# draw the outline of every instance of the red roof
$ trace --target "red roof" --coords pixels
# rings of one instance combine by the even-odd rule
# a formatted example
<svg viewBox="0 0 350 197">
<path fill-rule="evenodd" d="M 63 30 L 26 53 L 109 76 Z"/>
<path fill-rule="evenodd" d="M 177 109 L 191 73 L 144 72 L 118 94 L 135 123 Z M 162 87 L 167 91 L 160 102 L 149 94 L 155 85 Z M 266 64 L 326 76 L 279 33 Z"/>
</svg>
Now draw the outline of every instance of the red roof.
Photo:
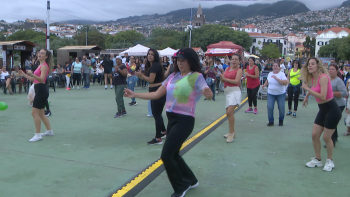
<svg viewBox="0 0 350 197">
<path fill-rule="evenodd" d="M 293 33 L 292 33 L 287 36 L 297 36 Z"/>
<path fill-rule="evenodd" d="M 346 32 L 350 33 L 350 29 L 348 28 L 334 27 L 331 28 L 324 31 L 318 31 L 317 34 L 319 35 L 323 33 L 327 33 L 327 32 L 331 31 L 337 34 L 338 33 L 342 31 L 346 31 Z"/>
<path fill-rule="evenodd" d="M 302 45 L 298 45 L 294 47 L 298 48 L 304 48 L 304 46 Z"/>
<path fill-rule="evenodd" d="M 250 24 L 248 25 L 247 25 L 241 28 L 257 28 L 257 27 L 251 24 Z"/>
<path fill-rule="evenodd" d="M 231 27 L 237 27 L 237 24 L 232 23 Z"/>
<path fill-rule="evenodd" d="M 228 41 L 220 41 L 219 43 L 209 44 L 211 45 L 207 46 L 208 50 L 210 48 L 216 48 L 231 49 L 243 49 L 243 47 L 239 45 L 232 43 L 234 42 Z"/>
</svg>

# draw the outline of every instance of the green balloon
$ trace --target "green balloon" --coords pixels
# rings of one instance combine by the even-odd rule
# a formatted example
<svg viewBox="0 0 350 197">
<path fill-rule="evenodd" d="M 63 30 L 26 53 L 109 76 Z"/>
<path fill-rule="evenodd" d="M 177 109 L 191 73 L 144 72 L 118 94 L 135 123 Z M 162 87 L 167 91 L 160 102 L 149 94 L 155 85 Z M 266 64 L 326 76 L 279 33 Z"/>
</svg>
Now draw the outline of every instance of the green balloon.
<svg viewBox="0 0 350 197">
<path fill-rule="evenodd" d="M 4 102 L 0 102 L 0 110 L 2 110 L 2 111 L 7 109 L 8 107 L 8 105 Z"/>
</svg>

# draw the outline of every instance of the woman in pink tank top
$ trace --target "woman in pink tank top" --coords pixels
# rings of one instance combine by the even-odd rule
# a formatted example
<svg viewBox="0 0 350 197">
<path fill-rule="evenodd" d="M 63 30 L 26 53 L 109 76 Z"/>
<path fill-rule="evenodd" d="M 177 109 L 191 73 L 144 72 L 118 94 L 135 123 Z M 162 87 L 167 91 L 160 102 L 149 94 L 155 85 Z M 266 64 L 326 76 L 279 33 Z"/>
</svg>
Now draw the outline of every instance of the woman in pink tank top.
<svg viewBox="0 0 350 197">
<path fill-rule="evenodd" d="M 35 95 L 33 103 L 32 114 L 34 121 L 36 129 L 36 133 L 35 133 L 34 137 L 29 140 L 31 142 L 42 140 L 42 136 L 52 136 L 54 135 L 51 129 L 50 123 L 44 112 L 45 104 L 48 98 L 49 94 L 48 88 L 45 84 L 46 79 L 53 65 L 53 60 L 51 52 L 45 49 L 41 49 L 38 53 L 38 59 L 40 62 L 40 64 L 33 74 L 29 69 L 26 74 L 20 70 L 20 74 L 29 80 L 33 81 L 34 85 Z M 43 122 L 46 128 L 46 132 L 40 134 L 41 125 L 41 121 Z"/>
<path fill-rule="evenodd" d="M 224 135 L 225 138 L 227 138 L 226 142 L 229 143 L 233 142 L 233 138 L 235 138 L 236 134 L 234 128 L 235 119 L 234 116 L 234 109 L 240 105 L 241 103 L 241 91 L 239 87 L 239 86 L 243 73 L 242 69 L 240 69 L 239 65 L 242 60 L 241 56 L 238 54 L 233 54 L 231 58 L 230 67 L 226 68 L 226 70 L 224 74 L 220 74 L 221 82 L 224 82 L 225 93 L 226 97 L 226 114 L 228 118 L 229 126 L 229 130 L 228 134 Z"/>
<path fill-rule="evenodd" d="M 333 98 L 333 92 L 331 82 L 326 69 L 323 65 L 323 62 L 317 58 L 310 58 L 307 62 L 305 66 L 301 70 L 301 75 L 304 83 L 301 87 L 308 91 L 302 106 L 307 107 L 308 101 L 308 97 L 310 94 L 315 97 L 319 107 L 319 111 L 314 122 L 312 134 L 313 148 L 314 146 L 315 156 L 310 162 L 306 163 L 306 166 L 311 168 L 316 167 L 320 167 L 324 165 L 321 161 L 321 145 L 320 138 L 323 132 L 323 138 L 326 143 L 327 151 L 327 159 L 323 171 L 331 171 L 335 166 L 332 159 L 334 146 L 331 137 L 334 132 L 337 125 L 341 118 L 341 112 L 336 102 Z"/>
</svg>

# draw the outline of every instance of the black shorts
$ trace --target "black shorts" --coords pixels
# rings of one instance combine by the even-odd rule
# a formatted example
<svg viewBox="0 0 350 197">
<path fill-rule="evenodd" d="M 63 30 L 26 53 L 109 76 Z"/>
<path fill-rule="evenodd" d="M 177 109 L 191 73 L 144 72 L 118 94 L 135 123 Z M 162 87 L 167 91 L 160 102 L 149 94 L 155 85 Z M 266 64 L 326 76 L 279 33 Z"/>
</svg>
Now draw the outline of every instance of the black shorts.
<svg viewBox="0 0 350 197">
<path fill-rule="evenodd" d="M 111 74 L 112 73 L 112 69 L 106 69 L 105 67 L 104 72 L 106 74 Z"/>
<path fill-rule="evenodd" d="M 341 118 L 341 112 L 339 107 L 334 99 L 333 99 L 328 102 L 322 104 L 318 104 L 319 108 L 319 111 L 317 115 L 314 123 L 328 129 L 336 129 L 337 126 Z"/>
<path fill-rule="evenodd" d="M 33 107 L 39 109 L 43 109 L 45 108 L 45 104 L 49 96 L 49 92 L 47 86 L 45 84 L 41 83 L 38 83 L 34 85 L 35 95 L 33 103 Z"/>
</svg>

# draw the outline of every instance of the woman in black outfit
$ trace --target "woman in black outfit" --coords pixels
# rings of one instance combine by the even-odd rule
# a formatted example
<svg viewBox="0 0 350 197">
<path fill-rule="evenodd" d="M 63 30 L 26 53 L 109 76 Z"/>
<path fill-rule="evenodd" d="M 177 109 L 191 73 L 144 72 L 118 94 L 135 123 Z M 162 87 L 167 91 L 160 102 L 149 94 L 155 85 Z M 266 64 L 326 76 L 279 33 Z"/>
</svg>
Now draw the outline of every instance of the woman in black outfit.
<svg viewBox="0 0 350 197">
<path fill-rule="evenodd" d="M 149 82 L 149 92 L 156 92 L 161 85 L 164 79 L 164 68 L 160 63 L 160 59 L 157 50 L 150 48 L 147 54 L 147 62 L 145 66 L 145 75 L 139 71 L 136 73 L 137 77 L 146 81 Z M 156 145 L 154 144 L 160 145 L 163 143 L 162 140 L 166 135 L 166 131 L 162 115 L 163 109 L 166 101 L 166 97 L 164 94 L 162 97 L 156 100 L 151 100 L 151 105 L 153 116 L 155 120 L 156 130 L 156 134 L 155 138 L 148 142 L 149 145 Z"/>
</svg>

